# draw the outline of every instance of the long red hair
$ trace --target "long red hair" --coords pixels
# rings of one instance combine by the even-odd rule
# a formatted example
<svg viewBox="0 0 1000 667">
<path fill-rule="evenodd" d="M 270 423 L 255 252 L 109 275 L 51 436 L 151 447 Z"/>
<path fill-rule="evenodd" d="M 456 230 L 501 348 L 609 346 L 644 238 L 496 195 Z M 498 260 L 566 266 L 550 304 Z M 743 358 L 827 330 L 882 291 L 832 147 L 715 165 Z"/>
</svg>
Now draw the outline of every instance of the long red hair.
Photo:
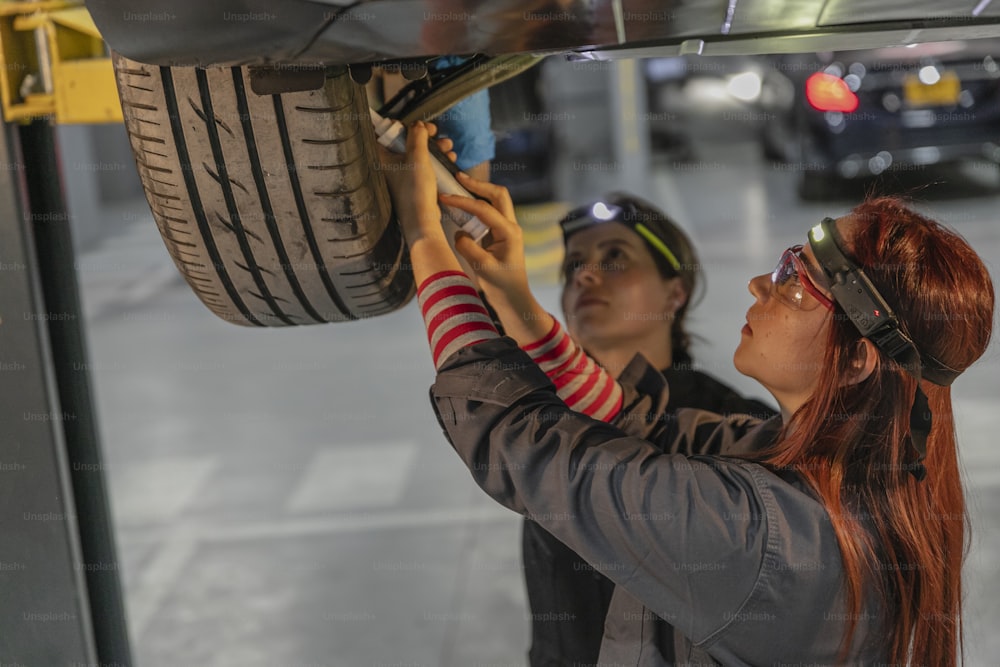
<svg viewBox="0 0 1000 667">
<path fill-rule="evenodd" d="M 890 663 L 941 666 L 955 665 L 961 645 L 962 564 L 968 549 L 968 521 L 958 461 L 950 389 L 922 380 L 921 387 L 927 396 L 934 423 L 927 441 L 926 479 L 921 482 L 908 472 L 916 455 L 909 438 L 910 415 L 917 380 L 880 352 L 874 373 L 861 383 L 844 387 L 857 362 L 860 334 L 838 307 L 832 322 L 817 391 L 793 416 L 776 445 L 763 455 L 762 464 L 796 469 L 826 504 L 840 547 L 850 622 L 843 643 L 845 657 L 864 604 L 877 603 Z M 866 273 L 885 298 L 920 351 L 957 370 L 964 370 L 983 354 L 991 337 L 994 297 L 991 277 L 979 257 L 960 236 L 910 209 L 900 199 L 883 197 L 865 201 L 852 212 L 857 225 L 844 237 L 845 251 Z M 875 598 L 865 594 L 874 586 Z"/>
</svg>

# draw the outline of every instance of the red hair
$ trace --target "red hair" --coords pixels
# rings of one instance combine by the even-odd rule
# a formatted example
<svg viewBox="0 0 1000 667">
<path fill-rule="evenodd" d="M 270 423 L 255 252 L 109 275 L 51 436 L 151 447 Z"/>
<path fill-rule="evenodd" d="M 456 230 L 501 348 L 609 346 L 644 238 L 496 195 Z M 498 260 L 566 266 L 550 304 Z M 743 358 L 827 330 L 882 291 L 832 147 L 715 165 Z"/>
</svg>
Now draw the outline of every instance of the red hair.
<svg viewBox="0 0 1000 667">
<path fill-rule="evenodd" d="M 926 478 L 922 483 L 907 471 L 916 456 L 909 438 L 910 413 L 918 381 L 880 351 L 874 373 L 861 383 L 846 386 L 860 350 L 859 333 L 838 307 L 831 326 L 817 392 L 793 416 L 776 445 L 763 455 L 762 463 L 796 470 L 824 501 L 839 542 L 850 619 L 842 647 L 845 657 L 864 604 L 877 603 L 890 664 L 955 665 L 961 642 L 962 564 L 968 549 L 966 508 L 958 461 L 950 389 L 922 380 L 921 387 L 928 399 L 934 423 L 927 441 Z M 910 209 L 898 198 L 882 197 L 865 201 L 853 211 L 853 225 L 844 233 L 845 251 L 872 280 L 922 354 L 929 354 L 953 369 L 964 370 L 983 354 L 991 337 L 994 297 L 991 277 L 979 257 L 960 236 Z"/>
</svg>

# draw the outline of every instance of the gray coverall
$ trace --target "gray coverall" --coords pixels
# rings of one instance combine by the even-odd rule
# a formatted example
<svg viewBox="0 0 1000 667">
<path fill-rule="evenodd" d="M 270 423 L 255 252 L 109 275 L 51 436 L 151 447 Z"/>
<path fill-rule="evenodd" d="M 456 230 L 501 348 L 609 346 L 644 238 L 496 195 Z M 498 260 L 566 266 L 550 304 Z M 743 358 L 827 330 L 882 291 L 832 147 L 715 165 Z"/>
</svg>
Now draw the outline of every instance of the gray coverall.
<svg viewBox="0 0 1000 667">
<path fill-rule="evenodd" d="M 885 646 L 880 645 L 879 612 L 869 605 L 859 614 L 847 661 L 836 661 L 849 614 L 843 601 L 839 547 L 826 510 L 794 472 L 776 471 L 735 457 L 770 445 L 781 425 L 776 418 L 763 423 L 747 417 L 724 417 L 695 409 L 664 415 L 669 390 L 661 374 L 638 355 L 618 379 L 624 390 L 623 410 L 610 425 L 567 409 L 547 377 L 510 338 L 498 338 L 463 349 L 446 361 L 429 393 L 443 431 L 482 488 L 499 503 L 534 520 L 615 582 L 616 588 L 607 617 L 599 665 L 739 665 L 772 666 L 852 664 L 873 665 L 885 661 Z"/>
</svg>

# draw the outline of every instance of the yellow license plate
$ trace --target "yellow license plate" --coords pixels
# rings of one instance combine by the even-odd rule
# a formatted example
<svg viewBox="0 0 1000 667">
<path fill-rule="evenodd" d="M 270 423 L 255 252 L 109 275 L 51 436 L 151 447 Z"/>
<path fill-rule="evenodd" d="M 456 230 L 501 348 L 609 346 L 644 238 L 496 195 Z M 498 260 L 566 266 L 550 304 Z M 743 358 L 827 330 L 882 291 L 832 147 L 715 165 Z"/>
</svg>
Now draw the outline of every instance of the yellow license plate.
<svg viewBox="0 0 1000 667">
<path fill-rule="evenodd" d="M 953 106 L 958 103 L 961 90 L 961 85 L 958 76 L 953 72 L 948 71 L 941 74 L 941 78 L 934 84 L 923 84 L 916 75 L 907 75 L 904 80 L 903 92 L 905 101 L 909 107 Z"/>
</svg>

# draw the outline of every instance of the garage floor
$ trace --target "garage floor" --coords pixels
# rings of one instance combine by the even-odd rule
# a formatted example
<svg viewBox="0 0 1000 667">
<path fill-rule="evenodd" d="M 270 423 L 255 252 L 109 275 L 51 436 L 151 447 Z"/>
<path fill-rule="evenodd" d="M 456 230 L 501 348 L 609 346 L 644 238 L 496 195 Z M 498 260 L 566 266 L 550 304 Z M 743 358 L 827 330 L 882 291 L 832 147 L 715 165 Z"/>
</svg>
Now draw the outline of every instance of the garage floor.
<svg viewBox="0 0 1000 667">
<path fill-rule="evenodd" d="M 239 328 L 216 319 L 199 303 L 174 270 L 151 221 L 137 210 L 125 231 L 79 259 L 87 329 L 135 656 L 140 667 L 523 666 L 529 637 L 519 555 L 519 519 L 480 493 L 442 436 L 429 408 L 426 391 L 434 376 L 415 303 L 397 313 L 364 322 L 264 331 Z M 806 206 L 794 199 L 794 173 L 761 163 L 748 136 L 707 139 L 695 145 L 697 163 L 660 160 L 655 175 L 658 201 L 692 231 L 708 272 L 707 296 L 693 312 L 692 328 L 703 336 L 695 357 L 709 371 L 759 396 L 754 383 L 735 374 L 730 361 L 750 298 L 745 288 L 749 276 L 770 270 L 783 248 L 803 240 L 808 227 L 823 216 L 843 214 L 858 197 Z M 996 447 L 1000 354 L 995 344 L 982 362 L 955 384 L 954 393 L 976 534 L 969 562 L 966 612 L 968 665 L 995 665 L 1000 646 L 1000 448 Z M 971 175 L 929 197 L 926 207 L 968 237 L 1000 278 L 1000 196 Z M 557 309 L 557 288 L 540 284 L 537 291 L 550 309 Z"/>
</svg>

